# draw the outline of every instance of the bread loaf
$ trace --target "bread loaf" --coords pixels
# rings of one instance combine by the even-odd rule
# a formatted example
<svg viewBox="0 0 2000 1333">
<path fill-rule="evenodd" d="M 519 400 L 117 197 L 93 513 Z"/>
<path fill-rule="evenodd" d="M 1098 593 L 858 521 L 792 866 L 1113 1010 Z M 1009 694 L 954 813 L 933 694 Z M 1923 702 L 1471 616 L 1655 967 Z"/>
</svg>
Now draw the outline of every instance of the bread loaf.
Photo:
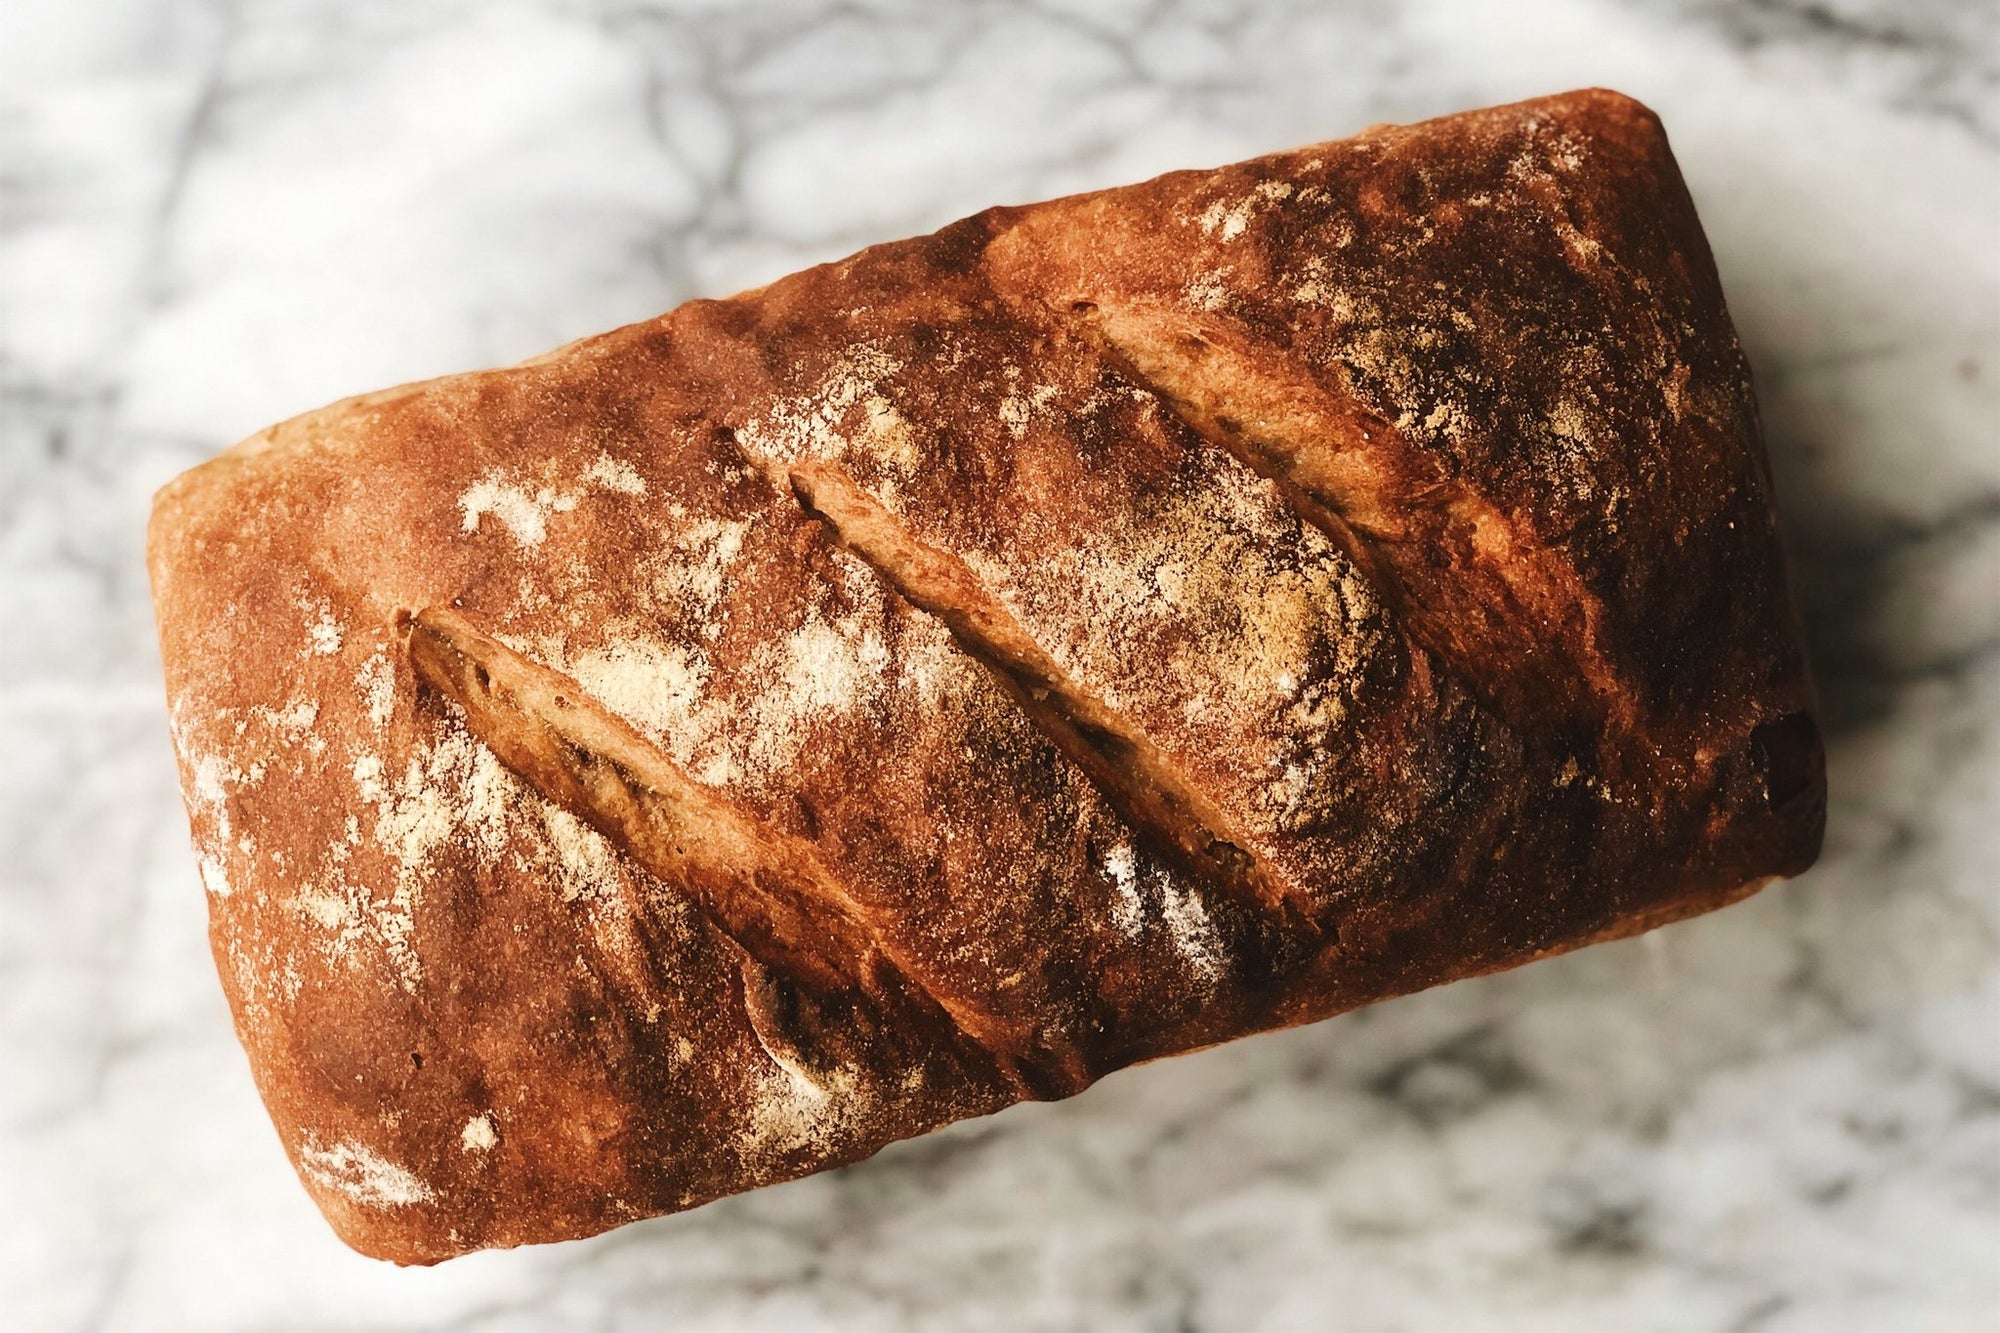
<svg viewBox="0 0 2000 1333">
<path fill-rule="evenodd" d="M 1591 90 L 1021 208 L 999 208 L 724 301 L 700 301 L 522 365 L 360 396 L 269 429 L 171 483 L 157 497 L 149 548 L 174 731 L 221 977 L 268 1110 L 304 1183 L 351 1246 L 401 1263 L 585 1234 L 864 1157 L 887 1143 L 1024 1099 L 1067 1097 L 1117 1068 L 1515 964 L 1722 905 L 1814 860 L 1823 828 L 1824 774 L 1749 378 L 1695 214 L 1655 117 L 1626 97 Z"/>
</svg>

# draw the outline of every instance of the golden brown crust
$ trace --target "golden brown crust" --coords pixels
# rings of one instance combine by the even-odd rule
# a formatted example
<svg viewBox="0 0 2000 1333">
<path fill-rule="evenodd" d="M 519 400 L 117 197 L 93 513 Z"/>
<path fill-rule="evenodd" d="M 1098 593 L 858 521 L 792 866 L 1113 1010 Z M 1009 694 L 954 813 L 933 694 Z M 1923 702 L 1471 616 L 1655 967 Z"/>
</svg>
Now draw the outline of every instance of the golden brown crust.
<svg viewBox="0 0 2000 1333">
<path fill-rule="evenodd" d="M 351 1245 L 402 1262 L 581 1234 L 858 1158 L 890 1141 L 1027 1097 L 1067 1096 L 1111 1069 L 1500 967 L 1717 906 L 1817 855 L 1825 784 L 1747 375 L 1692 208 L 1652 114 L 1616 94 L 1584 91 L 975 218 L 720 302 L 700 302 L 518 367 L 359 397 L 270 429 L 172 483 L 157 498 L 149 548 L 179 754 L 222 978 L 266 1102 L 306 1185 Z"/>
</svg>

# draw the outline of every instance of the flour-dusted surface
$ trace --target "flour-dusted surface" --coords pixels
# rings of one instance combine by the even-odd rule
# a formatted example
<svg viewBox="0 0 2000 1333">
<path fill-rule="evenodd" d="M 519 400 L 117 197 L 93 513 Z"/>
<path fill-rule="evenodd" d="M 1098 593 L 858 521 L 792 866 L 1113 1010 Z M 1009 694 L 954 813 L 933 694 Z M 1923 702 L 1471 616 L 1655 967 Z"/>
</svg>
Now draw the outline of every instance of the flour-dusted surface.
<svg viewBox="0 0 2000 1333">
<path fill-rule="evenodd" d="M 1722 906 L 1815 860 L 1824 824 L 1824 771 L 1744 368 L 1698 224 L 1653 113 L 1615 92 L 1567 93 L 973 218 L 497 369 L 363 395 L 262 430 L 158 492 L 147 547 L 169 699 L 222 979 L 263 1100 L 328 1222 L 361 1253 L 408 1263 L 586 1235 L 819 1170 L 1026 1098 L 1060 1099 L 1125 1066 L 1352 1009 Z M 1278 274 L 1303 258 L 1414 316 L 1378 332 L 1405 370 L 1384 386 L 1276 282 L 1190 298 L 1187 276 L 1223 263 Z M 1538 475 L 1543 441 L 1504 442 L 1519 415 L 1590 395 L 1596 452 L 1566 465 L 1603 493 L 1589 506 Z M 1416 433 L 1441 380 L 1475 385 L 1480 422 L 1446 443 Z M 352 1189 L 323 1143 L 396 1171 L 422 1188 Z M 1447 346 L 1421 323 L 1434 300 L 1491 317 Z M 509 1129 L 490 1153 L 465 1155 L 462 1126 L 494 1107 Z M 1670 346 L 1692 412 L 1660 399 Z M 1224 198 L 1241 225 L 1194 225 Z M 1567 171 L 1559 190 L 1523 163 Z"/>
<path fill-rule="evenodd" d="M 1297 1326 L 1339 1311 L 1355 1326 L 1978 1327 L 1992 1305 L 1995 964 L 1993 505 L 1992 41 L 1975 6 L 1734 7 L 1547 3 L 1498 15 L 1483 6 L 1261 8 L 1243 25 L 1097 8 L 1087 21 L 1004 9 L 869 14 L 760 7 L 736 17 L 522 7 L 425 20 L 344 6 L 294 46 L 271 13 L 35 7 L 6 13 L 8 210 L 0 241 L 0 419 L 10 634 L 0 641 L 0 726 L 10 739 L 0 978 L 8 1067 L 31 1072 L 0 1090 L 0 1160 L 18 1204 L 0 1283 L 32 1325 L 270 1327 L 298 1321 L 515 1327 L 671 1318 L 698 1326 L 1032 1321 L 1107 1326 Z M 135 549 L 151 486 L 251 427 L 362 384 L 503 360 L 1007 198 L 1027 198 L 1584 81 L 1628 87 L 1668 117 L 1756 367 L 1835 730 L 1833 845 L 1815 876 L 1709 921 L 1289 1035 L 1119 1076 L 1086 1098 L 895 1150 L 870 1165 L 560 1251 L 479 1258 L 427 1275 L 374 1270 L 337 1249 L 284 1171 L 225 1028 L 199 929 L 200 886 L 171 790 Z M 300 609 L 300 662 L 352 652 L 346 628 Z M 1005 418 L 1032 425 L 1034 384 Z M 365 710 L 368 654 L 348 671 Z M 499 477 L 533 504 L 539 479 Z"/>
</svg>

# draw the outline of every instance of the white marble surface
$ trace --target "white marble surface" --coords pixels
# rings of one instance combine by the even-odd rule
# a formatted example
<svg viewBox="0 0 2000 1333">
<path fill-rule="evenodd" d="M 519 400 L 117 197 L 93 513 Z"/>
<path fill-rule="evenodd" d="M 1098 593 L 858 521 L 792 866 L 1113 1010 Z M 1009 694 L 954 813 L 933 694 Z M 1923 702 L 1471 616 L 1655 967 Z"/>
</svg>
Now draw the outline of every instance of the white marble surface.
<svg viewBox="0 0 2000 1333">
<path fill-rule="evenodd" d="M 1438 0 L 1352 3 L 762 0 L 4 0 L 0 17 L 0 1326 L 7 1328 L 801 1328 L 1970 1330 L 2000 1328 L 2000 11 L 1988 0 Z M 581 1242 L 404 1272 L 343 1251 L 295 1183 L 257 1102 L 205 953 L 203 905 L 173 784 L 139 551 L 150 489 L 265 422 L 359 389 L 519 356 L 973 210 L 1587 82 L 1629 90 L 1663 112 L 1706 220 L 1761 389 L 1830 721 L 1834 800 L 1827 858 L 1809 877 L 1709 919 L 1325 1024 L 1119 1075 L 1072 1104 L 1026 1108 L 888 1151 L 865 1165 Z"/>
</svg>

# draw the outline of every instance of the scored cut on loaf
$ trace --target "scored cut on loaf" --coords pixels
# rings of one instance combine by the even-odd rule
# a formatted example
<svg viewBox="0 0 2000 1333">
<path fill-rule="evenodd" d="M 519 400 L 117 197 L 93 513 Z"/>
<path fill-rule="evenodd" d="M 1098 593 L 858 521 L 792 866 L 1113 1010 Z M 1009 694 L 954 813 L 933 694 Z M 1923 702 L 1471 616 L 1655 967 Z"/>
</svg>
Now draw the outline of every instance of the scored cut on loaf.
<svg viewBox="0 0 2000 1333">
<path fill-rule="evenodd" d="M 1026 1099 L 1069 1096 L 1116 1068 L 1512 965 L 1719 906 L 1813 862 L 1824 826 L 1824 769 L 1749 377 L 1697 219 L 1656 117 L 1620 94 L 1585 90 L 973 218 L 721 301 L 701 301 L 514 367 L 356 397 L 262 432 L 161 490 L 148 545 L 174 733 L 220 973 L 261 1093 L 302 1181 L 348 1244 L 403 1263 L 585 1234 L 864 1157 L 889 1142 Z"/>
</svg>

